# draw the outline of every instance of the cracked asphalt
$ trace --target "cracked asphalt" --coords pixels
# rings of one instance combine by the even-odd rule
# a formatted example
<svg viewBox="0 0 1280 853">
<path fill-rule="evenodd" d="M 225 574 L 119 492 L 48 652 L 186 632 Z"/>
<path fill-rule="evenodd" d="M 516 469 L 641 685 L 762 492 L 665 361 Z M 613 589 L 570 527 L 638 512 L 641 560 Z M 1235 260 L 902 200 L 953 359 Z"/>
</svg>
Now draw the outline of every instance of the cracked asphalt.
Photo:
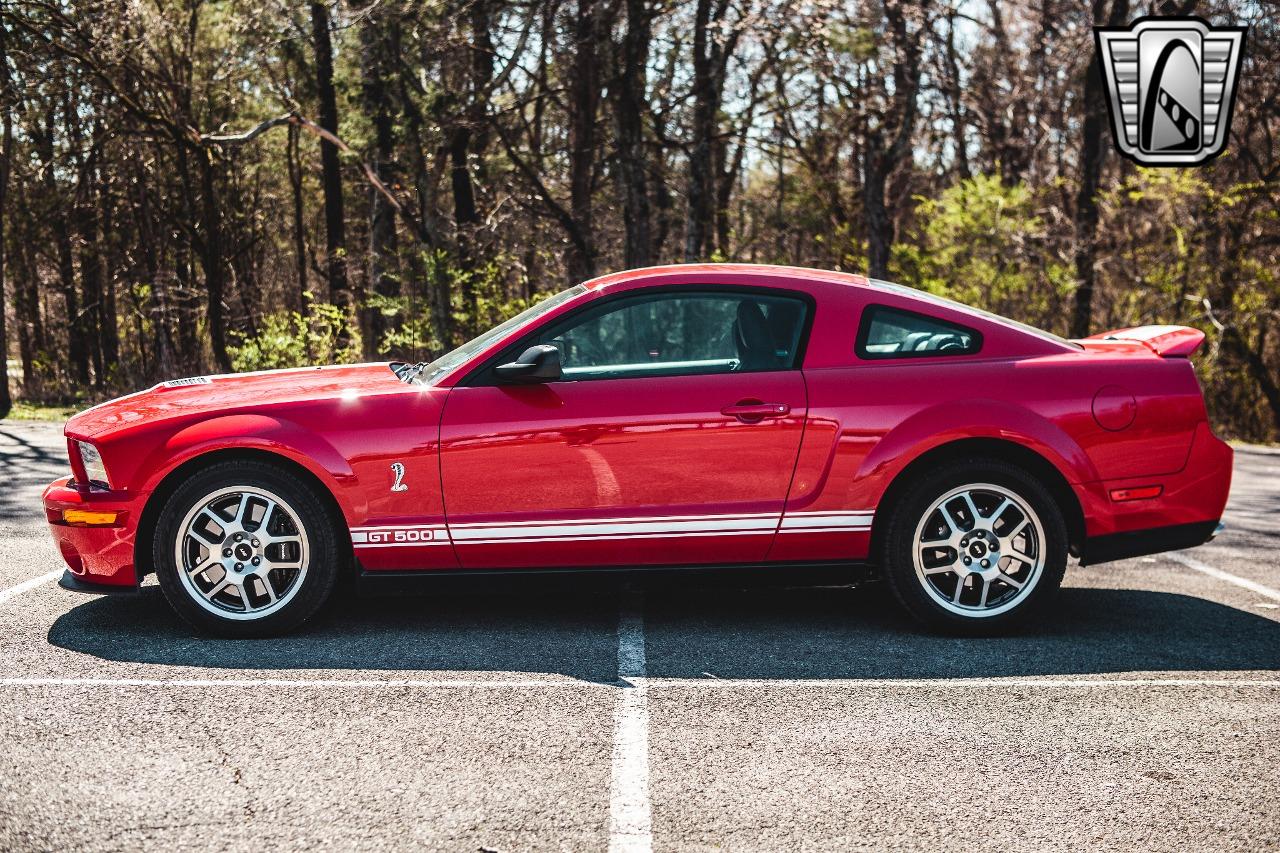
<svg viewBox="0 0 1280 853">
<path fill-rule="evenodd" d="M 271 641 L 226 641 L 196 636 L 170 612 L 153 581 L 134 599 L 82 597 L 47 581 L 5 599 L 3 591 L 62 568 L 39 509 L 39 491 L 67 468 L 59 425 L 0 421 L 0 844 L 0 850 L 272 849 L 621 850 L 929 849 L 934 850 L 1259 850 L 1280 848 L 1280 598 L 1280 451 L 1240 447 L 1226 534 L 1178 559 L 1164 555 L 1069 571 L 1055 615 L 1031 633 L 1003 639 L 950 639 L 919 634 L 880 589 L 651 591 L 640 601 L 607 591 L 450 595 L 416 599 L 339 599 L 300 634 Z M 621 812 L 644 824 L 620 831 Z"/>
</svg>

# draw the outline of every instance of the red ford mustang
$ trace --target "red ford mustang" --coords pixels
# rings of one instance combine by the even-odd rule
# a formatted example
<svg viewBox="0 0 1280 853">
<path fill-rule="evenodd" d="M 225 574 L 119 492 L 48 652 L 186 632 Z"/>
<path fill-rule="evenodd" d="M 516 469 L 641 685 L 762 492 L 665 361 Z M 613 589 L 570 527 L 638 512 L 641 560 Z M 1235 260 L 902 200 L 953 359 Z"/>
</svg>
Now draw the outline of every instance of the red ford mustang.
<svg viewBox="0 0 1280 853">
<path fill-rule="evenodd" d="M 1189 357 L 1204 339 L 1201 331 L 1170 326 L 1127 329 L 1073 342 L 927 294 L 847 274 L 765 266 L 701 265 L 654 268 L 606 276 L 557 294 L 431 363 L 323 367 L 177 380 L 91 408 L 66 424 L 72 477 L 54 482 L 43 495 L 49 523 L 69 568 L 62 585 L 89 592 L 135 591 L 142 575 L 154 571 L 172 607 L 201 629 L 232 636 L 276 634 L 293 628 L 317 612 L 346 572 L 372 588 L 504 572 L 748 570 L 787 582 L 818 568 L 839 574 L 877 570 L 912 615 L 937 629 L 988 633 L 1040 613 L 1060 585 L 1069 553 L 1088 564 L 1200 544 L 1215 535 L 1228 494 L 1233 451 L 1212 434 Z"/>
</svg>

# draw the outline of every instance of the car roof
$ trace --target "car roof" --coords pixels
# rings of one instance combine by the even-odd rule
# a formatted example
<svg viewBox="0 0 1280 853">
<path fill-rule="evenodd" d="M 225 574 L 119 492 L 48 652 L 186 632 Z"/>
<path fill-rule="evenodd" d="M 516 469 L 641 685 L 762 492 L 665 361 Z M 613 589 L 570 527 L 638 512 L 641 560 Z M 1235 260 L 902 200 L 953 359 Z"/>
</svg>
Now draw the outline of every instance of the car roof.
<svg viewBox="0 0 1280 853">
<path fill-rule="evenodd" d="M 654 266 L 611 273 L 588 280 L 582 284 L 590 292 L 615 284 L 641 284 L 647 279 L 656 279 L 682 274 L 724 275 L 729 274 L 737 277 L 784 278 L 791 278 L 860 288 L 961 315 L 974 320 L 984 321 L 1022 335 L 1053 343 L 1067 350 L 1078 350 L 1079 346 L 1050 332 L 926 291 L 853 273 L 794 266 L 739 263 L 691 263 Z"/>
<path fill-rule="evenodd" d="M 792 266 L 738 263 L 690 263 L 686 264 L 673 264 L 631 269 L 599 276 L 582 283 L 591 290 L 622 282 L 634 282 L 648 278 L 656 278 L 677 274 L 731 274 L 748 276 L 793 277 L 851 285 L 869 286 L 872 282 L 864 276 L 851 273 Z"/>
</svg>

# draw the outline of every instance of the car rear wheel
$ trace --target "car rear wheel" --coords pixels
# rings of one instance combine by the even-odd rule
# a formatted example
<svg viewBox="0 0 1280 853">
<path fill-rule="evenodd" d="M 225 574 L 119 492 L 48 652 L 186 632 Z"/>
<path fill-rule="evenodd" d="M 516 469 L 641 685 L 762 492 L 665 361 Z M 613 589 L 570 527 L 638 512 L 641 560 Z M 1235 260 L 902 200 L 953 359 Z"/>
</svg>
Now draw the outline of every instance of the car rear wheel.
<svg viewBox="0 0 1280 853">
<path fill-rule="evenodd" d="M 998 634 L 1038 614 L 1053 597 L 1062 582 L 1067 556 L 1067 533 L 1061 512 L 1049 491 L 1024 470 L 998 461 L 974 460 L 947 464 L 912 483 L 894 508 L 881 555 L 885 576 L 896 597 L 913 617 L 933 629 L 965 634 Z"/>
<path fill-rule="evenodd" d="M 316 613 L 332 591 L 341 560 L 336 521 L 315 489 L 290 472 L 263 462 L 246 460 L 219 462 L 201 471 L 179 487 L 166 503 L 158 522 L 152 553 L 162 591 L 176 611 L 199 629 L 231 637 L 273 636 L 295 628 Z"/>
</svg>

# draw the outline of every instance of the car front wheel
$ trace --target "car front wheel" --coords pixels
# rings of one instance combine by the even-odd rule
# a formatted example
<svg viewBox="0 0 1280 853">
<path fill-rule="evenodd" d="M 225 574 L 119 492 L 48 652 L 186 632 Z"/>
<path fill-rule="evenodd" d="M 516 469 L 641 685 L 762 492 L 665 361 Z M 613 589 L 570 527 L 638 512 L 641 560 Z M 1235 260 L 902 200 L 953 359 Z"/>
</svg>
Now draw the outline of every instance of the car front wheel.
<svg viewBox="0 0 1280 853">
<path fill-rule="evenodd" d="M 159 519 L 152 555 L 162 591 L 177 612 L 196 627 L 214 634 L 232 637 L 269 636 L 287 632 L 313 616 L 332 592 L 342 552 L 331 513 L 314 489 L 289 471 L 254 460 L 217 462 L 182 484 L 168 500 Z"/>
<path fill-rule="evenodd" d="M 895 595 L 912 616 L 933 629 L 965 634 L 992 634 L 1004 631 L 1042 611 L 1061 584 L 1066 565 L 1067 535 L 1062 514 L 1049 491 L 1025 470 L 1001 462 L 974 460 L 949 464 L 912 483 L 894 509 L 881 555 L 886 578 Z"/>
</svg>

